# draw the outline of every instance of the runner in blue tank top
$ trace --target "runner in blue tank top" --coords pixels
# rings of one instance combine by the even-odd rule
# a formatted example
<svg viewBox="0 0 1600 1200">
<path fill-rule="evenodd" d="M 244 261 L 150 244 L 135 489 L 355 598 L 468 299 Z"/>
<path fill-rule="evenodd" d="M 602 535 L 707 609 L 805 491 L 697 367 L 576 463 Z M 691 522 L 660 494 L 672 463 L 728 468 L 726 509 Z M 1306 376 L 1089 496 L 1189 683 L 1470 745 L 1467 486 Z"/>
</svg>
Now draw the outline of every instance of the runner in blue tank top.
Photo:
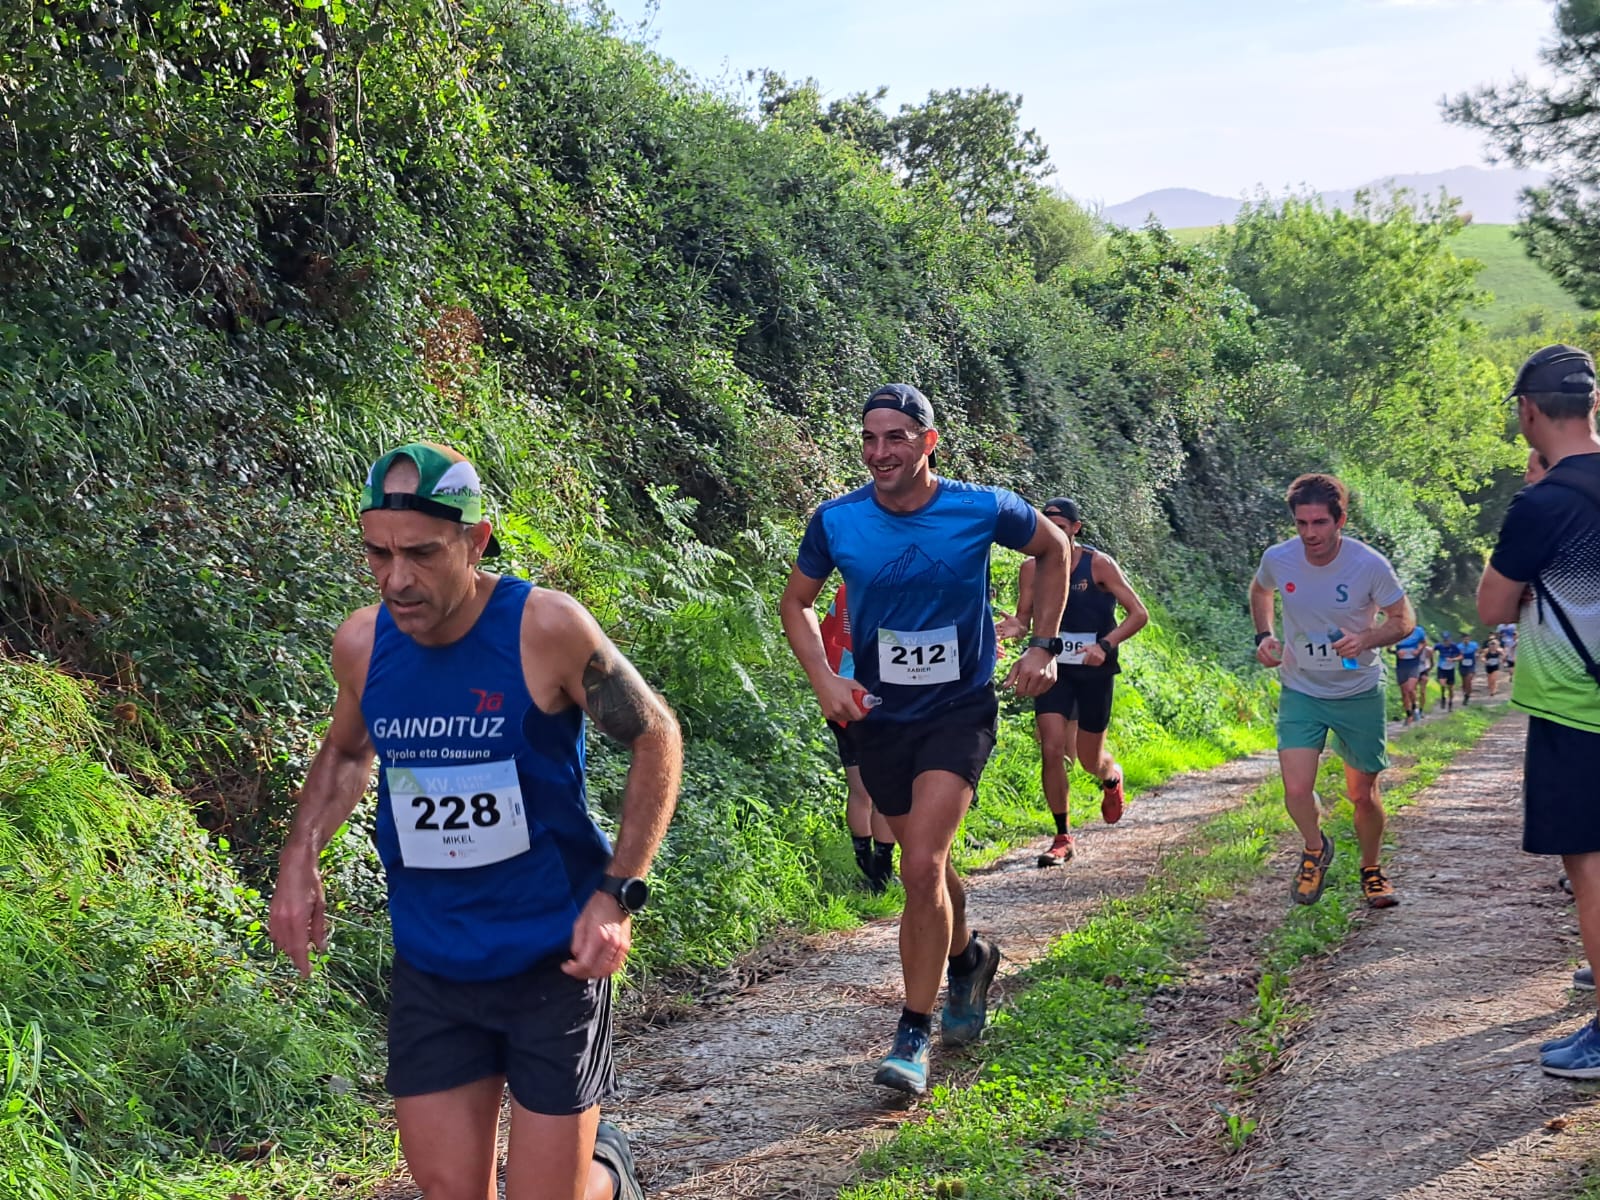
<svg viewBox="0 0 1600 1200">
<path fill-rule="evenodd" d="M 1068 828 L 1069 772 L 1074 759 L 1102 785 L 1101 816 L 1108 825 L 1118 823 L 1124 811 L 1123 772 L 1105 748 L 1111 716 L 1119 647 L 1148 623 L 1148 611 L 1112 557 L 1076 540 L 1083 524 L 1076 503 L 1065 497 L 1047 500 L 1042 513 L 1066 533 L 1071 544 L 1067 606 L 1061 619 L 1062 654 L 1058 660 L 1058 681 L 1049 691 L 1035 698 L 1035 721 L 1040 747 L 1042 788 L 1056 827 L 1052 842 L 1037 858 L 1038 867 L 1061 866 L 1073 858 L 1076 843 Z M 1035 566 L 1030 558 L 1019 569 L 1017 613 L 1001 622 L 997 632 L 1004 638 L 1027 636 L 1033 622 Z M 1119 623 L 1115 610 L 1120 604 L 1126 614 Z"/>
<path fill-rule="evenodd" d="M 631 945 L 631 917 L 649 898 L 644 876 L 672 816 L 681 768 L 681 739 L 672 714 L 574 599 L 478 569 L 481 557 L 498 552 L 473 465 L 449 448 L 414 442 L 382 456 L 370 470 L 361 503 L 365 550 L 384 602 L 353 613 L 334 635 L 333 670 L 338 687 L 332 722 L 310 769 L 280 865 L 269 921 L 273 942 L 309 977 L 311 949 L 328 943 L 318 856 L 360 803 L 378 758 L 377 849 L 386 872 L 396 953 L 389 1020 L 389 1087 L 408 1167 L 426 1198 L 494 1195 L 498 1117 L 509 1085 L 512 1119 L 505 1192 L 508 1199 L 642 1197 L 625 1136 L 598 1118 L 599 1102 L 614 1086 L 610 1036 L 610 977 L 622 966 Z M 584 776 L 584 714 L 632 752 L 615 851 L 589 815 Z"/>
<path fill-rule="evenodd" d="M 989 553 L 995 542 L 1039 557 L 1038 606 L 1044 628 L 1058 628 L 1065 594 L 1066 538 L 1011 491 L 944 480 L 931 473 L 937 434 L 930 402 L 915 387 L 892 383 L 873 392 L 863 409 L 862 458 L 873 482 L 822 505 L 812 516 L 780 604 L 784 630 L 829 720 L 852 725 L 852 743 L 867 790 L 901 845 L 901 876 L 907 896 L 899 936 L 906 999 L 890 1054 L 881 1062 L 874 1081 L 915 1095 L 926 1091 L 931 1016 L 942 970 L 948 970 L 949 988 L 940 1023 L 944 1043 L 959 1044 L 978 1038 L 986 1022 L 986 998 L 1000 959 L 999 947 L 969 931 L 963 890 L 949 859 L 952 841 L 995 742 L 998 709 L 994 691 L 996 639 L 989 599 Z M 849 590 L 855 677 L 846 680 L 829 668 L 814 606 L 827 577 L 837 568 Z M 1060 638 L 1035 639 L 1005 680 L 1021 695 L 1037 695 L 1053 684 Z M 857 702 L 858 693 L 879 699 L 870 711 Z"/>
</svg>

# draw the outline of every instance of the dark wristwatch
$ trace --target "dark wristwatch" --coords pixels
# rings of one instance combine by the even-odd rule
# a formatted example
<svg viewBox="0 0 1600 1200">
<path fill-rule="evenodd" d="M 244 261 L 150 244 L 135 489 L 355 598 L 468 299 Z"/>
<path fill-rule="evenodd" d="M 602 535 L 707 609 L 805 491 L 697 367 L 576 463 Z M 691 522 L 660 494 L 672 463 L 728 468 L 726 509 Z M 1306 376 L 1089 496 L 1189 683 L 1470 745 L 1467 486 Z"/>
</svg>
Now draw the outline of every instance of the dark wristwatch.
<svg viewBox="0 0 1600 1200">
<path fill-rule="evenodd" d="M 1254 645 L 1258 647 L 1266 640 L 1273 636 L 1272 631 L 1269 630 L 1255 633 Z"/>
<path fill-rule="evenodd" d="M 646 907 L 650 894 L 650 887 L 644 879 L 636 877 L 621 878 L 604 874 L 597 890 L 611 896 L 625 913 L 631 915 L 639 912 Z"/>
<path fill-rule="evenodd" d="M 1049 637 L 1050 638 L 1038 637 L 1031 638 L 1028 644 L 1028 649 L 1038 648 L 1047 650 L 1053 658 L 1057 658 L 1063 653 L 1064 647 L 1063 639 L 1059 636 Z"/>
<path fill-rule="evenodd" d="M 1113 654 L 1114 647 L 1106 637 L 1097 638 L 1097 644 L 1108 658 Z"/>
</svg>

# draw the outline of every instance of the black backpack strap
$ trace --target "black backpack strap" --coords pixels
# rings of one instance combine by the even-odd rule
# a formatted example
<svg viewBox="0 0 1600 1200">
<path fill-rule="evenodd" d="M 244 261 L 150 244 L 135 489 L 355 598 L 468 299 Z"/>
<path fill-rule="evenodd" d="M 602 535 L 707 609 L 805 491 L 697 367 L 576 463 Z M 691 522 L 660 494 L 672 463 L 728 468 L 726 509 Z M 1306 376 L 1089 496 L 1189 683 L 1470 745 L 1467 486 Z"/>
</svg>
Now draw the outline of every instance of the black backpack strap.
<svg viewBox="0 0 1600 1200">
<path fill-rule="evenodd" d="M 1535 583 L 1540 605 L 1548 605 L 1565 635 L 1578 654 L 1588 675 L 1600 688 L 1600 666 L 1583 643 L 1571 621 L 1540 579 L 1536 578 Z M 1600 508 L 1600 483 L 1588 477 L 1563 474 L 1554 474 L 1545 476 L 1541 484 L 1562 487 L 1579 493 Z"/>
</svg>

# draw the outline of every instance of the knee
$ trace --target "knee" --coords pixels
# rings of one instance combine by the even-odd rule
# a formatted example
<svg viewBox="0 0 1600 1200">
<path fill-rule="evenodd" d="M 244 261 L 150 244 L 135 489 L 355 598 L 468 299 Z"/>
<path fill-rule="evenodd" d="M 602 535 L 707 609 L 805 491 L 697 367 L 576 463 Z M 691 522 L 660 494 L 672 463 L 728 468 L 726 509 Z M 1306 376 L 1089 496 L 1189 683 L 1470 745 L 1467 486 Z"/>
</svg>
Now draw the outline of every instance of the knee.
<svg viewBox="0 0 1600 1200">
<path fill-rule="evenodd" d="M 1380 801 L 1375 781 L 1365 781 L 1358 784 L 1353 784 L 1348 787 L 1350 799 L 1357 811 L 1366 811 L 1380 808 Z"/>
<path fill-rule="evenodd" d="M 914 849 L 901 848 L 900 875 L 909 903 L 925 903 L 939 895 L 944 887 L 947 858 L 944 854 L 918 848 Z"/>
<path fill-rule="evenodd" d="M 1046 764 L 1059 764 L 1064 763 L 1070 767 L 1071 761 L 1068 744 L 1065 736 L 1041 736 L 1040 741 L 1041 760 Z"/>
</svg>

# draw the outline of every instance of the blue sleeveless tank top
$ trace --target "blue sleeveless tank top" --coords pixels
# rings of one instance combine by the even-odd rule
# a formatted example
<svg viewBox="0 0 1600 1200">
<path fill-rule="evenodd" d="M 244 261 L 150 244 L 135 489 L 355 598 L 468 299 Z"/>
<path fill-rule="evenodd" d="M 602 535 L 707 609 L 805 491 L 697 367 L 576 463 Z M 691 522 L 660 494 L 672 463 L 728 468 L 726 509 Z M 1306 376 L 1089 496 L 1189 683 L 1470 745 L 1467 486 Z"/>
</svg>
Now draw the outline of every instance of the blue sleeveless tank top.
<svg viewBox="0 0 1600 1200">
<path fill-rule="evenodd" d="M 538 709 L 525 687 L 520 646 L 522 617 L 531 584 L 501 576 L 483 613 L 465 636 L 448 646 L 424 647 L 399 630 L 385 608 L 380 606 L 361 710 L 380 763 L 376 841 L 387 879 L 396 953 L 423 971 L 464 982 L 508 977 L 568 948 L 577 913 L 594 892 L 610 859 L 610 844 L 587 812 L 583 714 L 577 706 L 551 716 Z"/>
<path fill-rule="evenodd" d="M 1060 626 L 1061 633 L 1090 633 L 1097 639 L 1106 635 L 1116 628 L 1115 597 L 1097 586 L 1093 579 L 1093 561 L 1096 551 L 1091 547 L 1083 545 L 1078 565 L 1069 575 L 1066 604 Z M 1117 649 L 1113 648 L 1102 665 L 1094 667 L 1080 665 L 1060 665 L 1057 672 L 1068 671 L 1082 675 L 1102 675 L 1120 672 Z"/>
</svg>

